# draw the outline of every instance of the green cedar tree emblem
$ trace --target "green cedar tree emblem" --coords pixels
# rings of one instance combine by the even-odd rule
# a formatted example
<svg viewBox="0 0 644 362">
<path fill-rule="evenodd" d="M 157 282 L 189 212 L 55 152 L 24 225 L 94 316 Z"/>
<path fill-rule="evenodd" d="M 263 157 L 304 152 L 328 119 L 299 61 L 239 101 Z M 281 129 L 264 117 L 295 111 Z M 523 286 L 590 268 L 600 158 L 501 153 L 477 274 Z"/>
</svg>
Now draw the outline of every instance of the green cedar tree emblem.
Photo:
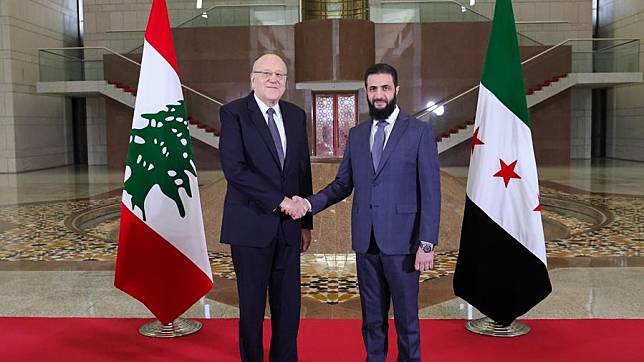
<svg viewBox="0 0 644 362">
<path fill-rule="evenodd" d="M 132 129 L 129 141 L 128 156 L 126 165 L 130 167 L 130 175 L 124 183 L 124 188 L 131 196 L 132 209 L 137 205 L 143 214 L 143 220 L 147 220 L 144 205 L 145 200 L 152 187 L 158 185 L 163 193 L 175 202 L 181 217 L 185 217 L 185 209 L 178 190 L 183 188 L 188 196 L 193 197 L 187 172 L 196 177 L 196 171 L 192 161 L 193 156 L 184 101 L 180 100 L 177 104 L 166 105 L 166 109 L 154 114 L 142 114 L 141 117 L 148 120 L 148 125 L 140 129 Z"/>
</svg>

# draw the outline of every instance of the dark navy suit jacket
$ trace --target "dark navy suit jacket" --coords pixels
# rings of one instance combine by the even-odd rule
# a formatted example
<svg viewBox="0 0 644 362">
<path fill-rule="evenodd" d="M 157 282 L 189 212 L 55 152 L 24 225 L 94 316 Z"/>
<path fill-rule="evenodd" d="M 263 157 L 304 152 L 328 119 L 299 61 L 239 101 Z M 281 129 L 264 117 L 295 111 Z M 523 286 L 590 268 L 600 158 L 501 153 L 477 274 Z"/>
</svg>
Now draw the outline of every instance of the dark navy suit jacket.
<svg viewBox="0 0 644 362">
<path fill-rule="evenodd" d="M 371 158 L 370 139 L 372 121 L 365 122 L 354 127 L 350 131 L 344 155 L 335 180 L 318 193 L 308 198 L 314 214 L 347 197 L 355 189 L 352 210 L 352 247 L 358 253 L 366 253 L 370 245 L 372 227 L 377 244 L 382 253 L 391 255 L 415 253 L 421 240 L 437 243 L 440 215 L 440 180 L 437 150 L 433 129 L 429 124 L 413 118 L 401 111 L 388 138 L 378 169 L 374 171 Z"/>
<path fill-rule="evenodd" d="M 219 146 L 221 165 L 228 184 L 225 199 L 220 241 L 232 245 L 259 247 L 267 246 L 275 237 L 281 225 L 286 243 L 299 245 L 301 238 L 301 228 L 312 229 L 312 218 L 311 214 L 299 220 L 294 220 L 280 213 L 279 206 L 285 196 L 290 197 L 294 195 L 309 196 L 312 192 L 311 170 L 306 125 L 306 116 L 304 111 L 295 105 L 284 101 L 279 101 L 287 142 L 284 171 L 280 169 L 278 155 L 267 124 L 252 93 L 225 105 L 220 109 L 221 129 Z"/>
</svg>

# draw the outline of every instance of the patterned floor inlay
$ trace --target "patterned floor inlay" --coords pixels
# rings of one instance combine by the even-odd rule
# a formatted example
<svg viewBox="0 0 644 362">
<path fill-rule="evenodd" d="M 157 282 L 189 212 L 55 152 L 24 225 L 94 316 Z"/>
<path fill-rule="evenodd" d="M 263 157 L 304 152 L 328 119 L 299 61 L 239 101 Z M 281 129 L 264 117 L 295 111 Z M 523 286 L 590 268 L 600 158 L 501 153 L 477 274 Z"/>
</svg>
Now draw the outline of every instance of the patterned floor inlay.
<svg viewBox="0 0 644 362">
<path fill-rule="evenodd" d="M 585 231 L 590 229 L 594 224 L 590 222 L 578 219 L 569 215 L 564 214 L 548 210 L 545 206 L 542 210 L 542 217 L 554 220 L 566 226 L 571 235 L 577 234 Z"/>
<path fill-rule="evenodd" d="M 68 228 L 65 222 L 67 216 L 81 212 L 87 209 L 117 204 L 121 201 L 118 197 L 98 200 L 64 201 L 60 202 L 40 203 L 12 206 L 0 206 L 0 220 L 18 225 L 19 226 L 0 233 L 0 260 L 13 261 L 19 260 L 40 261 L 72 261 L 113 260 L 116 253 L 116 245 L 114 241 L 74 232 Z"/>
<path fill-rule="evenodd" d="M 82 230 L 69 226 L 84 215 L 85 210 L 111 209 L 119 203 L 119 197 L 105 199 L 25 204 L 0 207 L 0 261 L 113 261 L 115 257 L 118 220 L 111 219 L 81 220 L 88 227 Z M 568 205 L 583 204 L 602 210 L 611 217 L 598 224 L 592 221 L 592 217 L 576 216 L 575 212 L 564 212 L 555 207 L 549 209 L 544 202 L 544 216 L 557 221 L 568 228 L 570 236 L 564 239 L 547 241 L 547 256 L 569 257 L 586 256 L 641 256 L 644 249 L 644 198 L 640 197 L 569 193 L 542 186 L 542 196 Z M 302 259 L 302 294 L 323 303 L 334 304 L 345 302 L 358 296 L 355 268 L 355 256 L 351 253 L 335 254 L 303 254 Z M 446 252 L 439 249 L 434 270 L 420 274 L 422 282 L 454 273 L 457 251 Z M 214 275 L 223 278 L 234 279 L 234 273 L 229 253 L 209 253 Z"/>
<path fill-rule="evenodd" d="M 582 202 L 606 210 L 611 214 L 612 220 L 601 227 L 595 227 L 589 224 L 582 226 L 585 222 L 578 220 L 570 224 L 564 216 L 558 220 L 568 226 L 571 232 L 571 236 L 565 239 L 547 241 L 546 246 L 548 256 L 569 257 L 576 257 L 589 256 L 593 257 L 604 256 L 642 256 L 644 251 L 644 198 L 639 197 L 625 196 L 569 193 L 549 188 L 542 188 L 542 195 L 557 199 Z"/>
<path fill-rule="evenodd" d="M 334 254 L 303 254 L 301 262 L 301 277 L 302 295 L 309 297 L 323 303 L 332 304 L 342 303 L 358 296 L 355 257 L 355 253 L 338 253 Z M 457 251 L 438 252 L 435 268 L 430 271 L 421 273 L 420 278 L 421 282 L 451 274 L 454 269 L 457 255 Z M 210 253 L 210 257 L 213 274 L 217 276 L 233 280 L 235 277 L 230 254 L 224 253 Z"/>
</svg>

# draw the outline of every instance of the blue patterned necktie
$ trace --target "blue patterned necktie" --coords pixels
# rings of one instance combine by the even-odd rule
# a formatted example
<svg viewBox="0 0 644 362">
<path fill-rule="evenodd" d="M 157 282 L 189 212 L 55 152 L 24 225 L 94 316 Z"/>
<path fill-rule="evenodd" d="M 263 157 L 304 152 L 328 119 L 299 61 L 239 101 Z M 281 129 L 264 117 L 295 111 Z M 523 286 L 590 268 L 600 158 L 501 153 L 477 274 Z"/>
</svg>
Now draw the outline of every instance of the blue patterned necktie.
<svg viewBox="0 0 644 362">
<path fill-rule="evenodd" d="M 377 124 L 377 129 L 374 138 L 371 152 L 374 171 L 378 169 L 384 147 L 385 137 L 385 127 L 389 123 L 386 121 L 379 121 Z"/>
<path fill-rule="evenodd" d="M 274 118 L 275 111 L 272 107 L 267 110 L 268 120 L 268 126 L 275 145 L 280 163 L 281 170 L 284 166 L 284 152 L 282 146 L 281 138 Z"/>
</svg>

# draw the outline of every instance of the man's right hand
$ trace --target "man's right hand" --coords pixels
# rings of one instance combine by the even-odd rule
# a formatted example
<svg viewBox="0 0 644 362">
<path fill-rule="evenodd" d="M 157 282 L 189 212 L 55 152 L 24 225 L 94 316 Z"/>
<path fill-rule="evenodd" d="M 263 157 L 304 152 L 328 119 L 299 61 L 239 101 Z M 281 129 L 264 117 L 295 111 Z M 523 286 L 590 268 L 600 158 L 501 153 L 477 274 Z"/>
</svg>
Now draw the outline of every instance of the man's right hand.
<svg viewBox="0 0 644 362">
<path fill-rule="evenodd" d="M 424 252 L 420 247 L 417 251 L 415 261 L 415 270 L 423 272 L 430 270 L 434 268 L 434 250 L 428 252 Z"/>
<path fill-rule="evenodd" d="M 298 219 L 302 217 L 309 211 L 309 207 L 305 200 L 298 196 L 294 196 L 293 199 L 285 197 L 280 206 L 281 211 L 289 215 L 294 219 Z"/>
</svg>

